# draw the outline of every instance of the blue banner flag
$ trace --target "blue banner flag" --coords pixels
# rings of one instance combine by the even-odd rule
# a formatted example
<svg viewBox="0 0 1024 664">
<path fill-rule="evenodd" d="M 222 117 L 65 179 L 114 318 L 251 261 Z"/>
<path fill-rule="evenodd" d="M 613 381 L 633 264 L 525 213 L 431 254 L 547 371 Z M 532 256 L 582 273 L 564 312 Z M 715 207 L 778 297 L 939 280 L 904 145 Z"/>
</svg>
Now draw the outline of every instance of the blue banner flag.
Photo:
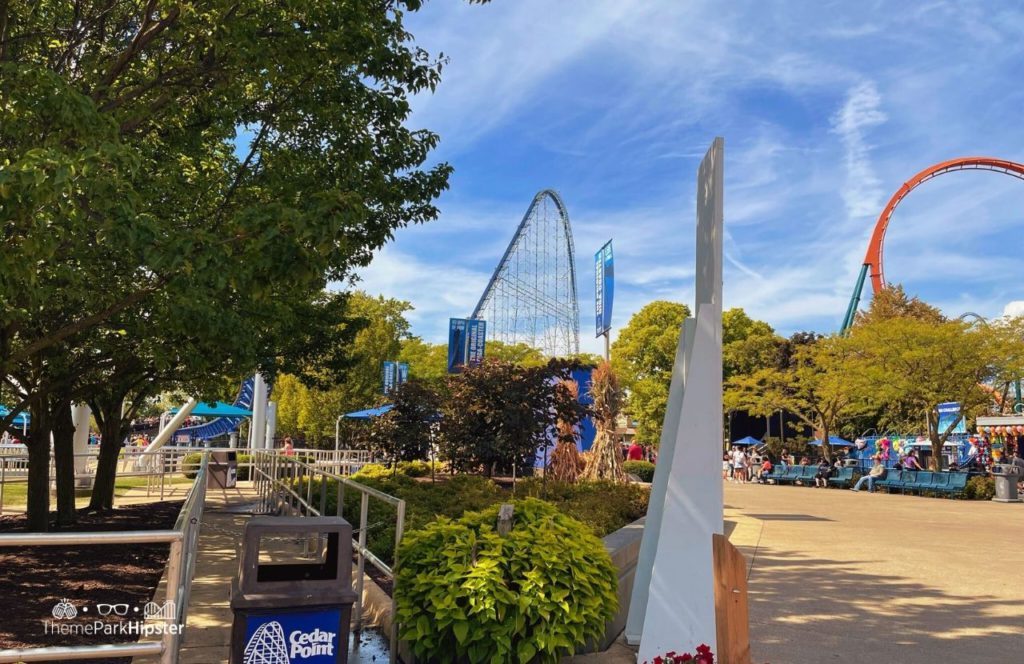
<svg viewBox="0 0 1024 664">
<path fill-rule="evenodd" d="M 595 255 L 595 290 L 596 336 L 600 337 L 610 331 L 612 314 L 614 291 L 614 268 L 612 243 L 610 239 Z"/>
<path fill-rule="evenodd" d="M 396 363 L 392 361 L 383 361 L 383 392 L 386 396 L 393 390 L 396 384 Z"/>
<path fill-rule="evenodd" d="M 400 385 L 408 382 L 409 374 L 409 367 L 408 363 L 403 362 L 399 362 L 397 365 L 397 384 Z"/>
<path fill-rule="evenodd" d="M 451 318 L 449 328 L 448 373 L 460 373 L 465 366 L 476 366 L 482 362 L 485 352 L 486 328 L 486 321 L 478 319 L 469 319 Z"/>
<path fill-rule="evenodd" d="M 465 364 L 466 342 L 466 330 L 468 321 L 465 319 L 451 318 L 449 329 L 448 362 L 448 373 L 458 373 Z"/>
</svg>

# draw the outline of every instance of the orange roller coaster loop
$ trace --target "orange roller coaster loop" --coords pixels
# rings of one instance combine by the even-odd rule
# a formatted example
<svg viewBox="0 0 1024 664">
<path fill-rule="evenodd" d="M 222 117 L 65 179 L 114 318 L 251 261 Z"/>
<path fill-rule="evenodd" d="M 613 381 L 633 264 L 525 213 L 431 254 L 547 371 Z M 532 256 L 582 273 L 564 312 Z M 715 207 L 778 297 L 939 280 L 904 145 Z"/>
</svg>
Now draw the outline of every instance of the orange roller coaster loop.
<svg viewBox="0 0 1024 664">
<path fill-rule="evenodd" d="M 945 173 L 966 170 L 988 170 L 1002 173 L 1024 179 L 1024 164 L 987 157 L 963 157 L 942 162 L 925 169 L 918 173 L 905 183 L 890 199 L 878 218 L 863 262 L 869 269 L 873 292 L 878 294 L 885 286 L 883 263 L 883 247 L 886 230 L 893 213 L 897 206 L 914 188 L 927 181 Z"/>
</svg>

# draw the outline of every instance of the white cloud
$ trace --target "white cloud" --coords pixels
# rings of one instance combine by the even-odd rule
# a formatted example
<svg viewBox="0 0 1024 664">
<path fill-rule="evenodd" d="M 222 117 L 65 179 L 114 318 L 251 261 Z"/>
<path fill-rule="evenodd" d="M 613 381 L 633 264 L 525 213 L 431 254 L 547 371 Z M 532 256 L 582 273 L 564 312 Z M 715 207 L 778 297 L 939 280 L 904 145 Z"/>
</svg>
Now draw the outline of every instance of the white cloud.
<svg viewBox="0 0 1024 664">
<path fill-rule="evenodd" d="M 866 139 L 867 130 L 885 122 L 886 116 L 881 110 L 881 99 L 874 81 L 863 81 L 849 90 L 845 102 L 832 119 L 833 129 L 840 137 L 845 149 L 846 184 L 842 193 L 850 218 L 859 218 L 878 213 L 882 195 L 881 184 L 871 165 L 869 144 Z"/>
<path fill-rule="evenodd" d="M 1003 309 L 1002 315 L 1005 317 L 1016 318 L 1014 317 L 1024 316 L 1024 300 L 1017 300 L 1007 303 Z"/>
</svg>

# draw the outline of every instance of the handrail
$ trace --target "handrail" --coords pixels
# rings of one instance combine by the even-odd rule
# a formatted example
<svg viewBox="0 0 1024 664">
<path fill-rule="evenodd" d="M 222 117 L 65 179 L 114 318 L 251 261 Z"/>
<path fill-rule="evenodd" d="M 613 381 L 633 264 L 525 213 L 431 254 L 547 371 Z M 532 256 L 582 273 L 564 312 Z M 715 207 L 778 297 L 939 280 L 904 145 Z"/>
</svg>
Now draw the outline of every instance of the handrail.
<svg viewBox="0 0 1024 664">
<path fill-rule="evenodd" d="M 173 624 L 181 626 L 185 624 L 195 564 L 202 511 L 205 503 L 209 454 L 204 452 L 193 482 L 171 530 L 46 533 L 12 533 L 0 534 L 0 548 L 15 546 L 52 546 L 82 544 L 114 544 L 169 543 L 165 604 L 172 603 L 174 613 Z M 84 646 L 1 649 L 0 662 L 80 660 L 151 655 L 159 655 L 162 664 L 177 664 L 181 634 L 179 629 L 164 629 L 161 641 L 141 641 L 129 644 L 103 644 Z"/>
<path fill-rule="evenodd" d="M 394 578 L 393 568 L 397 561 L 397 552 L 404 533 L 406 502 L 401 499 L 360 483 L 320 465 L 282 454 L 276 450 L 254 450 L 251 480 L 255 482 L 258 492 L 268 509 L 279 511 L 285 505 L 294 513 L 322 516 L 326 508 L 326 483 L 329 478 L 336 481 L 336 497 L 337 513 L 341 515 L 344 505 L 344 491 L 348 488 L 360 491 L 360 510 L 358 527 L 353 533 L 352 547 L 356 554 L 356 604 L 354 611 L 357 631 L 362 621 L 362 596 L 366 561 L 389 577 Z M 366 547 L 369 502 L 372 497 L 396 507 L 395 556 L 391 567 Z M 392 664 L 396 661 L 397 645 L 397 622 L 393 620 L 389 637 Z M 313 483 L 319 474 L 319 507 L 313 505 Z M 305 496 L 301 495 L 300 479 L 306 479 Z M 394 600 L 392 596 L 392 616 L 396 615 Z"/>
</svg>

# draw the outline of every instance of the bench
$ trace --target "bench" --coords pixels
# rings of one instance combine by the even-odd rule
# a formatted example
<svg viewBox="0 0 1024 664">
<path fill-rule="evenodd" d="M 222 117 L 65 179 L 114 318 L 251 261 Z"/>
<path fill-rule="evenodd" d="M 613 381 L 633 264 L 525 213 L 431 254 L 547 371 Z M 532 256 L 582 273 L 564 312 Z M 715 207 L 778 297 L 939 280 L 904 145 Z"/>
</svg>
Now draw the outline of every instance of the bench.
<svg viewBox="0 0 1024 664">
<path fill-rule="evenodd" d="M 850 467 L 846 467 L 839 469 L 835 475 L 829 478 L 829 483 L 844 488 L 853 482 L 854 468 Z"/>
</svg>

